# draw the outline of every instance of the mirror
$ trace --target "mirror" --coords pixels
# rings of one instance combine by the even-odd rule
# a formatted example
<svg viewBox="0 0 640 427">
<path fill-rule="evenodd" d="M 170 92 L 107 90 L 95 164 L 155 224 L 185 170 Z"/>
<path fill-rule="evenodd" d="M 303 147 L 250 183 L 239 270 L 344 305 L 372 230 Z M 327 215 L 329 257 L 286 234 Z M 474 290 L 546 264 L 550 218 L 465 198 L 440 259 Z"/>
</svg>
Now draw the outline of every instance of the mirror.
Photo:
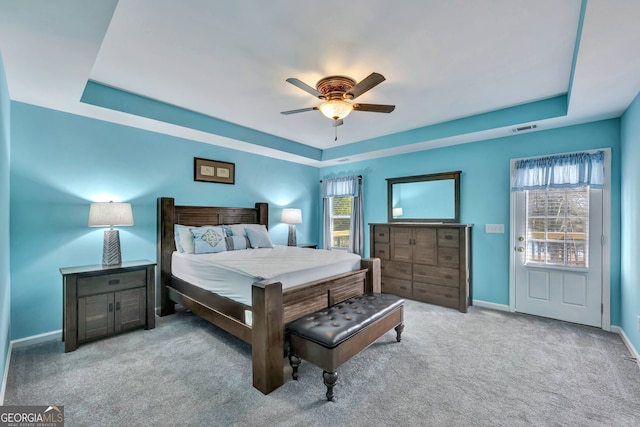
<svg viewBox="0 0 640 427">
<path fill-rule="evenodd" d="M 394 178 L 387 178 L 388 186 L 388 222 L 441 222 L 458 223 L 460 216 L 459 202 L 460 198 L 460 171 L 449 172 L 414 176 Z"/>
</svg>

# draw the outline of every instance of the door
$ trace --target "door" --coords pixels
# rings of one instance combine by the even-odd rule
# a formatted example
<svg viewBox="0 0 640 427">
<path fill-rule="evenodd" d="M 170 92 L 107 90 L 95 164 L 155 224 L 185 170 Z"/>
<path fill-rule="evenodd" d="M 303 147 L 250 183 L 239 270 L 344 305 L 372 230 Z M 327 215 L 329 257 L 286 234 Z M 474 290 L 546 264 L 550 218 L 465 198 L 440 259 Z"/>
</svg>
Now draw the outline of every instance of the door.
<svg viewBox="0 0 640 427">
<path fill-rule="evenodd" d="M 515 191 L 514 196 L 514 271 L 515 311 L 598 327 L 602 327 L 602 290 L 603 190 L 588 187 L 577 188 Z"/>
</svg>

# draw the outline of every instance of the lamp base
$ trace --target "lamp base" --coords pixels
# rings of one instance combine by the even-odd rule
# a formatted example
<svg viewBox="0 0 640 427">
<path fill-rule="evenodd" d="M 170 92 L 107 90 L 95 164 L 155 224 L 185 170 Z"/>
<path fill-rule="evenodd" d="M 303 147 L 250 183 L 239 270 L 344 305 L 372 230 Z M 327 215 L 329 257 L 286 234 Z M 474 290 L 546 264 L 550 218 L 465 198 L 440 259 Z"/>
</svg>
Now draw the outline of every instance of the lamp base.
<svg viewBox="0 0 640 427">
<path fill-rule="evenodd" d="M 290 223 L 289 227 L 288 242 L 288 246 L 297 246 L 296 237 L 296 226 Z"/>
<path fill-rule="evenodd" d="M 121 265 L 121 255 L 119 234 L 118 230 L 104 230 L 104 236 L 103 255 L 102 264 L 110 266 L 113 265 Z"/>
</svg>

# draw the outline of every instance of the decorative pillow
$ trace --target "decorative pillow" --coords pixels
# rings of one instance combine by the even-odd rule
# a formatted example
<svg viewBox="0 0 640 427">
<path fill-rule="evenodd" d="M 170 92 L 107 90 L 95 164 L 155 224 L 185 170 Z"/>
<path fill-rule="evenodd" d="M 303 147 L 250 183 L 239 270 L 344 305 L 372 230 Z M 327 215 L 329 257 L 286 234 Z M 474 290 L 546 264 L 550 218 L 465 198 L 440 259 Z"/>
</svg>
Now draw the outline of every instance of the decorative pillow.
<svg viewBox="0 0 640 427">
<path fill-rule="evenodd" d="M 227 236 L 247 236 L 246 229 L 248 228 L 260 231 L 262 229 L 266 229 L 265 225 L 259 224 L 233 224 L 231 225 L 226 225 L 225 228 L 227 232 Z M 229 234 L 229 230 L 232 232 Z"/>
<path fill-rule="evenodd" d="M 226 246 L 228 251 L 239 250 L 247 249 L 251 247 L 248 238 L 244 236 L 231 236 L 225 238 L 226 242 Z"/>
<path fill-rule="evenodd" d="M 194 245 L 194 238 L 191 232 L 192 227 L 176 224 L 174 226 L 174 238 L 176 246 L 176 250 L 181 253 L 188 253 L 193 254 L 195 250 Z"/>
<path fill-rule="evenodd" d="M 205 226 L 203 227 L 190 229 L 194 238 L 195 254 L 212 253 L 216 253 L 226 251 L 226 246 L 224 232 L 222 226 Z"/>
<path fill-rule="evenodd" d="M 272 248 L 274 247 L 269 235 L 265 226 L 260 226 L 263 228 L 244 228 L 252 248 Z"/>
</svg>

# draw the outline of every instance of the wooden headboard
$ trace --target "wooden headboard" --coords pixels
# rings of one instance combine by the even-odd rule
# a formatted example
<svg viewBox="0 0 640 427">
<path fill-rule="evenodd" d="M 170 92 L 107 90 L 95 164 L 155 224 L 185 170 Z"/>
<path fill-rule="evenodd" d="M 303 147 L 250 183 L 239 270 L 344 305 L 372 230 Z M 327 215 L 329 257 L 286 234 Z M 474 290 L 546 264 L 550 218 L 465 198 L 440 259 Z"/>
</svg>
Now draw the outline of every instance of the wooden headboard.
<svg viewBox="0 0 640 427">
<path fill-rule="evenodd" d="M 268 203 L 256 203 L 254 208 L 217 207 L 205 206 L 176 206 L 174 198 L 160 197 L 157 201 L 157 261 L 160 273 L 158 276 L 160 281 L 157 294 L 160 298 L 160 306 L 164 308 L 164 299 L 167 298 L 165 287 L 170 284 L 171 274 L 171 255 L 175 251 L 174 228 L 175 224 L 187 225 L 192 226 L 241 224 L 264 224 L 268 229 Z"/>
</svg>

